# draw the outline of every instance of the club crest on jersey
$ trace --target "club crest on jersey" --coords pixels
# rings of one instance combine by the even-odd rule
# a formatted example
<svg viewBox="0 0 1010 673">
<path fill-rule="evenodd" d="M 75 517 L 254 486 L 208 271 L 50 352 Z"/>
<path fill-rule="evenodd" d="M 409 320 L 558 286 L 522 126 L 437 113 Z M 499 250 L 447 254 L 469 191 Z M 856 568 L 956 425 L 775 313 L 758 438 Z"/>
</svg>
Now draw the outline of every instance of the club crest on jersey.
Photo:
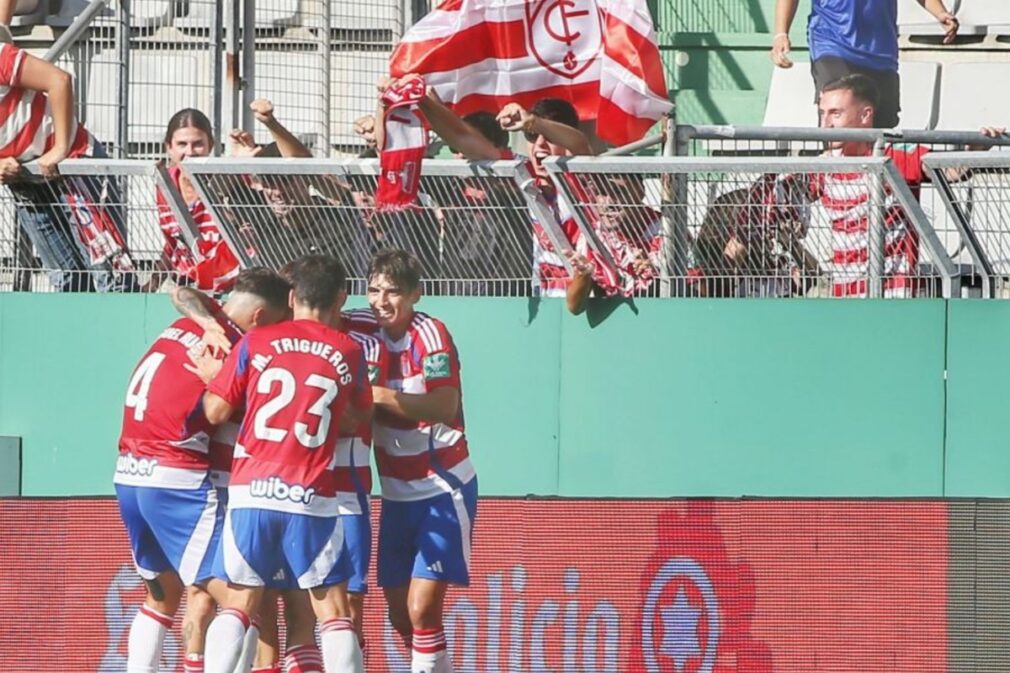
<svg viewBox="0 0 1010 673">
<path fill-rule="evenodd" d="M 587 70 L 596 60 L 601 52 L 603 31 L 601 15 L 594 0 L 526 0 L 526 28 L 528 43 L 534 56 L 543 67 L 556 75 L 573 80 Z"/>
<path fill-rule="evenodd" d="M 251 481 L 249 487 L 251 496 L 310 505 L 315 494 L 315 488 L 307 488 L 297 484 L 290 485 L 277 477 L 271 477 L 266 479 L 259 479 Z"/>
<path fill-rule="evenodd" d="M 137 458 L 130 454 L 120 455 L 117 459 L 116 472 L 120 474 L 147 477 L 152 476 L 158 464 L 158 460 L 154 458 Z"/>
<path fill-rule="evenodd" d="M 424 378 L 426 379 L 445 378 L 450 376 L 450 363 L 448 353 L 435 353 L 424 358 L 423 362 Z"/>
</svg>

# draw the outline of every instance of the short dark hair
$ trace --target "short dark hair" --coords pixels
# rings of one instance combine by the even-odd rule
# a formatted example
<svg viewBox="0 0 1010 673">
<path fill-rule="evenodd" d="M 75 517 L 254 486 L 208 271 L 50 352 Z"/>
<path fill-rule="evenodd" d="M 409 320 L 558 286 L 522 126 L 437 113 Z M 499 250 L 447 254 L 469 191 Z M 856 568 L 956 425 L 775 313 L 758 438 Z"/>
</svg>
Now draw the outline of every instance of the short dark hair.
<svg viewBox="0 0 1010 673">
<path fill-rule="evenodd" d="M 878 108 L 880 96 L 878 88 L 874 81 L 866 75 L 856 73 L 843 76 L 830 82 L 822 87 L 821 93 L 842 90 L 849 90 L 854 97 L 870 106 L 875 110 Z"/>
<path fill-rule="evenodd" d="M 341 262 L 332 256 L 319 254 L 310 254 L 295 260 L 290 269 L 290 277 L 297 302 L 312 309 L 327 309 L 333 306 L 342 290 L 346 289 L 346 272 Z"/>
<path fill-rule="evenodd" d="M 530 111 L 533 114 L 544 119 L 561 123 L 572 128 L 578 129 L 580 121 L 577 111 L 569 101 L 557 98 L 545 98 L 536 102 Z"/>
<path fill-rule="evenodd" d="M 463 121 L 470 125 L 489 141 L 498 149 L 507 149 L 509 146 L 509 133 L 501 127 L 494 114 L 484 111 L 469 114 L 463 117 Z"/>
<path fill-rule="evenodd" d="M 274 308 L 287 308 L 289 294 L 291 287 L 290 283 L 278 273 L 264 267 L 253 267 L 240 272 L 237 277 L 233 292 L 249 293 L 261 298 Z"/>
<path fill-rule="evenodd" d="M 384 275 L 404 291 L 410 292 L 419 287 L 422 273 L 421 263 L 416 256 L 405 250 L 394 248 L 388 248 L 379 251 L 373 255 L 370 261 L 368 271 L 368 280 L 378 275 Z"/>
<path fill-rule="evenodd" d="M 167 126 L 164 141 L 165 146 L 170 145 L 173 136 L 176 131 L 183 128 L 196 128 L 206 134 L 210 144 L 214 144 L 214 138 L 212 124 L 206 115 L 202 112 L 193 108 L 185 108 L 175 113 L 170 119 Z"/>
</svg>

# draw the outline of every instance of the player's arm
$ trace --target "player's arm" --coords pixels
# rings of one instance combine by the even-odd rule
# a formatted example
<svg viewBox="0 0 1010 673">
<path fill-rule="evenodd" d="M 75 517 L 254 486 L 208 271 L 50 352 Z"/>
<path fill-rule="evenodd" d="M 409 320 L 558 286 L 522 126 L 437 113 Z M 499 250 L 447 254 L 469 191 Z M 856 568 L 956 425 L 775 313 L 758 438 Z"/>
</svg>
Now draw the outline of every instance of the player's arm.
<svg viewBox="0 0 1010 673">
<path fill-rule="evenodd" d="M 433 129 L 447 144 L 470 160 L 499 160 L 503 154 L 487 138 L 448 108 L 438 97 L 433 88 L 428 87 L 427 94 L 418 105 Z"/>
<path fill-rule="evenodd" d="M 230 353 L 232 345 L 226 334 L 223 324 L 226 317 L 219 303 L 207 295 L 195 289 L 188 287 L 176 287 L 171 294 L 171 300 L 173 305 L 180 314 L 196 322 L 204 331 L 201 341 L 204 345 L 204 350 L 216 355 Z"/>
<path fill-rule="evenodd" d="M 206 418 L 213 426 L 229 421 L 244 399 L 246 387 L 248 383 L 249 361 L 248 343 L 245 337 L 228 356 L 220 371 L 210 382 L 203 398 L 203 405 Z"/>
<path fill-rule="evenodd" d="M 372 388 L 376 407 L 409 420 L 433 423 L 449 423 L 455 420 L 458 414 L 460 395 L 458 388 L 445 386 L 422 394 L 410 394 L 383 387 L 377 386 Z"/>
<path fill-rule="evenodd" d="M 370 369 L 362 352 L 360 359 L 357 376 L 355 376 L 351 402 L 341 417 L 339 423 L 339 428 L 342 434 L 352 434 L 361 424 L 371 422 L 374 411 L 373 389 L 370 383 L 369 374 Z"/>
<path fill-rule="evenodd" d="M 788 34 L 791 28 L 797 9 L 798 0 L 777 0 L 775 5 L 774 18 L 774 32 L 770 55 L 773 62 L 777 67 L 790 68 L 793 64 L 788 55 L 791 49 L 791 44 Z"/>
</svg>

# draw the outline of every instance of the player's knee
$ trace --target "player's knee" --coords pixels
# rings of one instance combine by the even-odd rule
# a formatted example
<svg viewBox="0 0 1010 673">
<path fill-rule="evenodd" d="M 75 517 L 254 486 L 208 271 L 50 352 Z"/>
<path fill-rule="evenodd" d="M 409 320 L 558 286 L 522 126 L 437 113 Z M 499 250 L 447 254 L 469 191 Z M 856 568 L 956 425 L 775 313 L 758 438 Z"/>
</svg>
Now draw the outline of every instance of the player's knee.
<svg viewBox="0 0 1010 673">
<path fill-rule="evenodd" d="M 205 630 L 215 613 L 216 607 L 216 602 L 212 596 L 205 591 L 197 587 L 190 587 L 187 591 L 187 599 L 185 620 L 193 622 L 198 625 L 201 630 Z"/>
<path fill-rule="evenodd" d="M 151 607 L 164 614 L 175 615 L 181 602 L 183 587 L 178 578 L 170 573 L 163 573 L 154 579 L 144 580 L 147 591 L 146 603 Z"/>
<path fill-rule="evenodd" d="M 440 628 L 442 625 L 442 613 L 441 606 L 432 601 L 420 599 L 413 599 L 408 601 L 408 605 L 409 621 L 412 629 L 425 629 Z"/>
<path fill-rule="evenodd" d="M 397 633 L 404 637 L 409 637 L 413 630 L 411 619 L 409 614 L 405 611 L 391 607 L 388 610 L 388 617 L 391 625 Z"/>
</svg>

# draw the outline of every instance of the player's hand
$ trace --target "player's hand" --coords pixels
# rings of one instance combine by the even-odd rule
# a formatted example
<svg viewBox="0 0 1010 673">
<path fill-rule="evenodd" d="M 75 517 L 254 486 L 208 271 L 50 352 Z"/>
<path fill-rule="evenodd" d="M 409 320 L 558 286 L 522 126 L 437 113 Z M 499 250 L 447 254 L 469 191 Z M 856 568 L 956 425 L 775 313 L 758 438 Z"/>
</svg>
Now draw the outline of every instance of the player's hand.
<svg viewBox="0 0 1010 673">
<path fill-rule="evenodd" d="M 44 177 L 51 178 L 55 177 L 59 175 L 58 164 L 67 157 L 67 153 L 65 149 L 58 148 L 54 147 L 37 159 L 37 162 Z"/>
<path fill-rule="evenodd" d="M 231 145 L 230 154 L 235 157 L 252 158 L 258 156 L 263 149 L 257 145 L 252 135 L 245 130 L 235 129 L 229 135 Z"/>
<path fill-rule="evenodd" d="M 184 363 L 183 366 L 186 370 L 194 374 L 206 384 L 210 382 L 216 376 L 223 366 L 223 360 L 214 357 L 208 353 L 198 353 L 195 349 L 191 349 L 187 353 L 191 363 Z"/>
<path fill-rule="evenodd" d="M 200 354 L 208 354 L 216 358 L 223 357 L 231 352 L 232 345 L 230 341 L 226 336 L 224 328 L 215 321 L 208 325 L 204 326 L 204 333 L 201 338 L 201 342 L 198 347 Z"/>
<path fill-rule="evenodd" d="M 6 158 L 0 159 L 0 184 L 5 184 L 12 180 L 16 179 L 19 175 L 21 171 L 21 165 L 15 158 L 10 157 Z"/>
<path fill-rule="evenodd" d="M 375 148 L 376 144 L 375 127 L 375 119 L 373 115 L 365 115 L 354 120 L 354 132 L 365 141 L 366 145 L 370 148 Z"/>
<path fill-rule="evenodd" d="M 937 16 L 938 21 L 944 29 L 943 44 L 949 44 L 953 42 L 957 35 L 959 28 L 959 20 L 952 14 L 946 11 Z"/>
<path fill-rule="evenodd" d="M 506 105 L 496 116 L 496 120 L 503 129 L 509 131 L 530 130 L 529 128 L 535 120 L 535 116 L 526 110 L 520 104 L 512 102 Z"/>
<path fill-rule="evenodd" d="M 563 254 L 570 263 L 572 267 L 573 278 L 579 278 L 592 277 L 595 271 L 595 265 L 584 256 L 573 250 L 566 250 Z"/>
<path fill-rule="evenodd" d="M 771 59 L 775 65 L 781 68 L 792 68 L 793 62 L 788 58 L 791 48 L 791 42 L 788 35 L 784 33 L 779 33 L 773 39 L 770 55 Z"/>
<path fill-rule="evenodd" d="M 250 103 L 250 108 L 253 113 L 256 120 L 261 123 L 266 124 L 271 123 L 274 119 L 274 108 L 272 102 L 265 98 L 258 98 Z"/>
</svg>

